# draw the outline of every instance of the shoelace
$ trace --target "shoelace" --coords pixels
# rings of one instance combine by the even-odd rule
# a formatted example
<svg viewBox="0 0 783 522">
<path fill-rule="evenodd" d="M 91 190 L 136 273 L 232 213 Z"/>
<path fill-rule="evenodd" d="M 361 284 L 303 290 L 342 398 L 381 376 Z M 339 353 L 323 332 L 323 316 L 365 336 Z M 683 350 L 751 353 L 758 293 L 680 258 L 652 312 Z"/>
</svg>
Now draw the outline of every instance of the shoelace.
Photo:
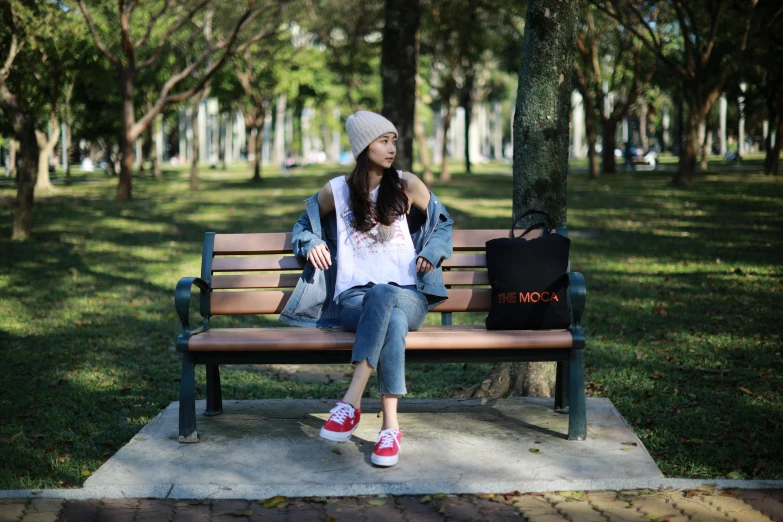
<svg viewBox="0 0 783 522">
<path fill-rule="evenodd" d="M 379 435 L 379 439 L 377 443 L 377 448 L 380 449 L 393 447 L 398 438 L 396 438 L 398 430 L 391 428 L 390 429 L 382 430 Z"/>
<path fill-rule="evenodd" d="M 351 406 L 346 403 L 341 403 L 330 410 L 331 415 L 330 420 L 342 425 L 345 422 L 346 418 L 354 419 L 354 410 Z"/>
</svg>

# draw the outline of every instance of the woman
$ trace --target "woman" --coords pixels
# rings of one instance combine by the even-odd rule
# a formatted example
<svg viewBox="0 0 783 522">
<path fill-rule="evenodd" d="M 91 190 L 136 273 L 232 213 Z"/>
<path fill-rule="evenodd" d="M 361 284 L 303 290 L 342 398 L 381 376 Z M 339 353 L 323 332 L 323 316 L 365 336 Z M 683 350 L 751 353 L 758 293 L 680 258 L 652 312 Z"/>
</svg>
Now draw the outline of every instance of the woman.
<svg viewBox="0 0 783 522">
<path fill-rule="evenodd" d="M 361 110 L 348 117 L 346 127 L 356 165 L 350 176 L 333 178 L 316 194 L 306 200 L 307 208 L 294 228 L 292 241 L 295 254 L 306 258 L 308 262 L 297 286 L 280 318 L 284 322 L 305 326 L 342 326 L 344 330 L 356 332 L 351 361 L 355 368 L 349 390 L 333 409 L 321 432 L 321 436 L 331 441 L 347 441 L 358 426 L 361 414 L 361 397 L 373 369 L 377 368 L 383 415 L 383 425 L 373 451 L 372 463 L 388 467 L 397 463 L 402 434 L 397 417 L 397 398 L 406 393 L 404 370 L 405 338 L 408 332 L 418 330 L 424 322 L 427 311 L 447 298 L 439 265 L 452 254 L 451 229 L 453 222 L 439 201 L 415 175 L 393 168 L 398 134 L 393 124 L 381 115 Z"/>
</svg>

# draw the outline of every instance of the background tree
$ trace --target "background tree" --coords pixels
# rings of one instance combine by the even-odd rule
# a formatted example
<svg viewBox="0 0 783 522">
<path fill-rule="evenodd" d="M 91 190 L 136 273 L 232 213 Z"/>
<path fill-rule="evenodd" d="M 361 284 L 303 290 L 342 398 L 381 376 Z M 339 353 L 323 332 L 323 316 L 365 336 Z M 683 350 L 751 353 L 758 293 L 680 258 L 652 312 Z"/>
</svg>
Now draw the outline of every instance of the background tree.
<svg viewBox="0 0 783 522">
<path fill-rule="evenodd" d="M 88 25 L 95 44 L 116 69 L 122 101 L 122 116 L 119 140 L 121 159 L 120 177 L 117 194 L 117 200 L 131 200 L 131 184 L 135 141 L 167 105 L 187 100 L 200 90 L 213 74 L 235 53 L 243 52 L 248 46 L 270 34 L 279 20 L 281 3 L 268 0 L 248 0 L 235 5 L 233 9 L 222 9 L 218 12 L 228 20 L 220 26 L 233 28 L 225 34 L 213 34 L 214 43 L 208 44 L 201 37 L 204 17 L 215 0 L 194 0 L 176 3 L 170 0 L 146 3 L 142 7 L 134 0 L 112 3 L 102 0 L 95 0 L 90 10 L 83 0 L 78 0 L 79 7 Z M 193 51 L 186 61 L 172 68 L 171 74 L 162 86 L 155 102 L 137 118 L 134 97 L 137 75 L 140 70 L 156 65 L 170 38 L 182 39 Z M 259 17 L 266 21 L 263 31 L 250 34 L 245 30 Z M 183 82 L 198 73 L 198 80 L 188 88 L 182 86 Z M 149 41 L 157 41 L 154 45 L 146 46 Z M 183 90 L 174 92 L 175 87 Z"/>
<path fill-rule="evenodd" d="M 412 170 L 413 154 L 414 118 L 416 95 L 416 82 L 418 59 L 418 42 L 422 0 L 386 0 L 381 58 L 382 91 L 383 101 L 382 114 L 393 122 L 398 132 L 397 154 L 394 163 L 401 169 L 408 171 Z"/>
<path fill-rule="evenodd" d="M 615 156 L 617 124 L 628 115 L 642 91 L 646 88 L 656 69 L 654 60 L 650 60 L 649 54 L 631 32 L 623 29 L 616 20 L 600 12 L 593 6 L 587 5 L 577 35 L 577 53 L 574 63 L 576 87 L 582 96 L 585 109 L 585 127 L 588 144 L 588 163 L 589 177 L 595 180 L 598 176 L 598 164 L 596 148 L 598 122 L 602 132 L 602 171 L 607 174 L 616 172 Z M 608 96 L 611 92 L 614 102 L 609 104 Z"/>
<path fill-rule="evenodd" d="M 52 93 L 37 88 L 39 81 L 46 73 L 43 64 L 46 47 L 53 31 L 59 27 L 67 13 L 55 5 L 44 1 L 13 1 L 0 2 L 0 47 L 3 51 L 0 60 L 0 107 L 19 146 L 20 157 L 12 234 L 12 239 L 23 240 L 30 238 L 32 227 L 32 214 L 40 151 L 37 134 L 37 125 L 50 106 Z"/>
<path fill-rule="evenodd" d="M 555 227 L 566 225 L 566 176 L 568 168 L 569 130 L 571 102 L 573 62 L 577 27 L 578 2 L 561 2 L 557 0 L 529 0 L 519 75 L 516 110 L 514 116 L 513 218 L 531 209 L 543 210 L 549 214 Z M 555 363 L 525 362 L 521 363 L 497 363 L 486 379 L 471 391 L 477 397 L 511 395 L 534 396 L 554 396 Z"/>
<path fill-rule="evenodd" d="M 688 107 L 684 148 L 680 152 L 679 168 L 672 181 L 675 186 L 691 186 L 699 147 L 699 126 L 704 120 L 713 104 L 718 98 L 727 80 L 736 70 L 747 48 L 751 26 L 762 35 L 769 29 L 777 14 L 771 19 L 759 19 L 757 4 L 780 4 L 774 0 L 608 0 L 589 0 L 600 10 L 618 20 L 622 26 L 633 33 L 657 58 L 661 64 L 670 69 L 681 94 Z"/>
</svg>

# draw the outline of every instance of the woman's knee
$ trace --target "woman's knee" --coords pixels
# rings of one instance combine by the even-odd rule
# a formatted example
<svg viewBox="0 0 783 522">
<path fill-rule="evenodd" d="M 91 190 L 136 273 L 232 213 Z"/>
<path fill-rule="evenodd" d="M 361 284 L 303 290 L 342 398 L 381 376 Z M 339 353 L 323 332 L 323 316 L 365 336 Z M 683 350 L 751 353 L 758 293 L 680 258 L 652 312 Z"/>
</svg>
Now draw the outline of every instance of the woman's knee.
<svg viewBox="0 0 783 522">
<path fill-rule="evenodd" d="M 389 334 L 406 336 L 408 332 L 408 317 L 403 311 L 395 307 L 391 312 L 388 329 Z"/>
</svg>

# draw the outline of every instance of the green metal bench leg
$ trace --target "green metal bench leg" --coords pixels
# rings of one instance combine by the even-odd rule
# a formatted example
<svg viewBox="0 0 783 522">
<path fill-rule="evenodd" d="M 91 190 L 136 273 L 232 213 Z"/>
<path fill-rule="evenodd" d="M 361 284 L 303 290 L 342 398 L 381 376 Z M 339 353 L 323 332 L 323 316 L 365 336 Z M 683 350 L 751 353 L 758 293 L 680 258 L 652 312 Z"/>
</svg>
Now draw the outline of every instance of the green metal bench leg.
<svg viewBox="0 0 783 522">
<path fill-rule="evenodd" d="M 587 435 L 586 409 L 582 355 L 582 349 L 572 349 L 570 353 L 570 394 L 569 417 L 569 427 L 568 440 L 585 440 Z"/>
<path fill-rule="evenodd" d="M 222 394 L 221 389 L 219 365 L 215 364 L 207 364 L 206 367 L 206 387 L 207 385 L 206 410 L 203 415 L 210 416 L 219 415 L 223 413 L 222 402 Z"/>
<path fill-rule="evenodd" d="M 185 352 L 183 356 L 182 370 L 180 384 L 179 425 L 179 442 L 190 443 L 199 441 L 196 425 L 195 400 L 195 365 L 193 357 L 189 353 Z"/>
<path fill-rule="evenodd" d="M 570 374 L 569 370 L 570 366 L 570 361 L 557 361 L 554 411 L 558 413 L 569 414 L 570 392 Z"/>
</svg>

